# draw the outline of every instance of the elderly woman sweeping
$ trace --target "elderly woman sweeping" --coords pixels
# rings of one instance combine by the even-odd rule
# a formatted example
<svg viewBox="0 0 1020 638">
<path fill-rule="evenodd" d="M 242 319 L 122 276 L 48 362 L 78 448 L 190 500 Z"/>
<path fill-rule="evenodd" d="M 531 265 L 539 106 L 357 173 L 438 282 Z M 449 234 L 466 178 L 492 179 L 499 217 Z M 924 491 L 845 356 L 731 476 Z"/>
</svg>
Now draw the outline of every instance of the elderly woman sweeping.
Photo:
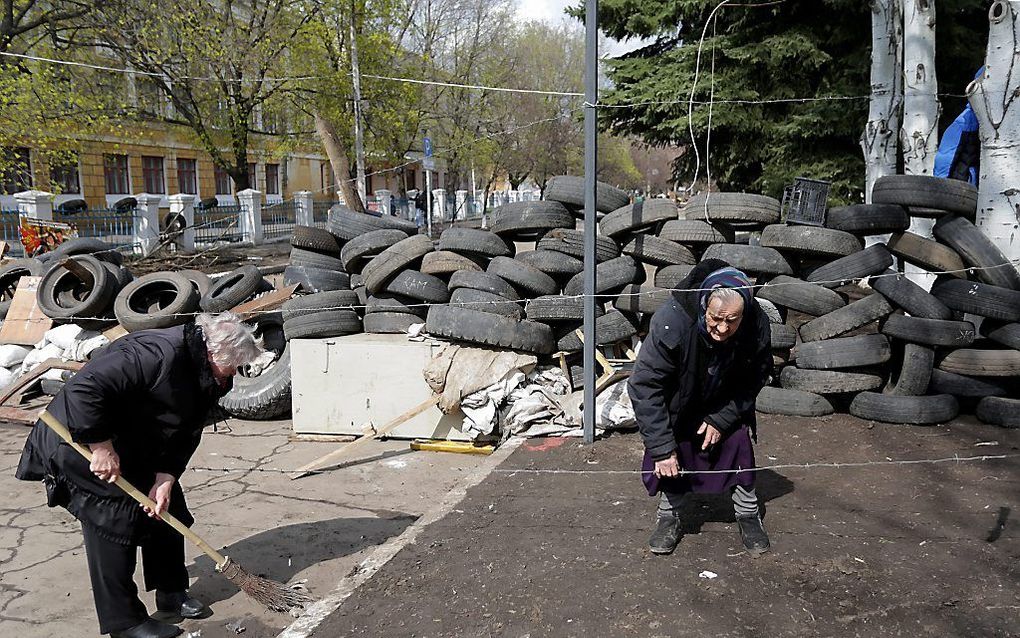
<svg viewBox="0 0 1020 638">
<path fill-rule="evenodd" d="M 755 399 L 773 371 L 769 321 L 753 297 L 747 276 L 722 261 L 709 259 L 696 266 L 667 303 L 654 314 L 629 383 L 629 391 L 645 447 L 643 480 L 650 496 L 659 495 L 656 526 L 649 542 L 651 552 L 667 555 L 675 549 L 681 538 L 679 512 L 686 493 L 730 493 L 744 548 L 754 556 L 771 548 L 761 517 L 754 485 L 755 476 L 754 469 Z"/>
<path fill-rule="evenodd" d="M 73 440 L 92 449 L 91 465 L 40 421 L 29 436 L 16 475 L 21 480 L 44 480 L 49 506 L 63 506 L 80 521 L 101 633 L 124 638 L 170 638 L 182 632 L 176 625 L 150 618 L 133 582 L 137 548 L 141 546 L 146 590 L 154 590 L 157 609 L 166 620 L 202 617 L 207 611 L 201 602 L 189 596 L 183 537 L 156 518 L 166 511 L 190 525 L 193 521 L 178 481 L 199 443 L 210 409 L 229 391 L 236 368 L 249 363 L 263 351 L 250 328 L 229 312 L 217 316 L 201 315 L 192 323 L 171 328 L 139 331 L 118 339 L 90 361 L 56 395 L 47 410 L 69 428 Z M 143 490 L 148 489 L 156 510 L 144 509 L 113 485 L 120 475 Z"/>
</svg>

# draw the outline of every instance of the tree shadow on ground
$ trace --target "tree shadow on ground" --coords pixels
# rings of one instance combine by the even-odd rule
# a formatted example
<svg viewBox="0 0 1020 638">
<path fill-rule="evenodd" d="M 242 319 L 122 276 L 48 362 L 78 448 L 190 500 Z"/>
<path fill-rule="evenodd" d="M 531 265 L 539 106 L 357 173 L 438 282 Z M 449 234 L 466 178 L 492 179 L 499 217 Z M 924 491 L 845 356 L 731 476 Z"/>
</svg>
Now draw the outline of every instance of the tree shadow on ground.
<svg viewBox="0 0 1020 638">
<path fill-rule="evenodd" d="M 286 584 L 297 574 L 313 565 L 355 553 L 363 549 L 380 544 L 404 531 L 418 517 L 393 513 L 390 517 L 378 518 L 361 517 L 353 518 L 340 518 L 276 527 L 230 544 L 223 553 L 252 573 Z M 189 569 L 190 574 L 198 578 L 190 588 L 191 593 L 207 604 L 222 601 L 236 594 L 237 588 L 222 576 L 216 573 L 213 561 L 203 554 Z"/>
<path fill-rule="evenodd" d="M 735 522 L 732 500 L 729 493 L 722 494 L 690 494 L 685 498 L 679 513 L 683 534 L 699 534 L 705 522 Z M 756 477 L 755 488 L 763 514 L 767 508 L 766 504 L 770 501 L 792 493 L 794 489 L 794 483 L 782 475 L 770 470 L 759 470 Z"/>
</svg>

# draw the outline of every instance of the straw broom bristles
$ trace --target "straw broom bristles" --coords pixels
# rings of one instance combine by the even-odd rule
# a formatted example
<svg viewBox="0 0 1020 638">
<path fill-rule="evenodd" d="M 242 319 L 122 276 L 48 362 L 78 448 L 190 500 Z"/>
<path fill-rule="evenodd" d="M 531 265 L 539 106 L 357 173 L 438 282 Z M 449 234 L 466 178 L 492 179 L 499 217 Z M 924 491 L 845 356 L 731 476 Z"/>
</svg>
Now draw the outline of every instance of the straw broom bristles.
<svg viewBox="0 0 1020 638">
<path fill-rule="evenodd" d="M 224 563 L 216 566 L 216 570 L 248 596 L 268 609 L 275 612 L 287 612 L 294 608 L 302 608 L 313 599 L 310 595 L 293 587 L 262 577 L 252 574 L 227 556 Z"/>
</svg>

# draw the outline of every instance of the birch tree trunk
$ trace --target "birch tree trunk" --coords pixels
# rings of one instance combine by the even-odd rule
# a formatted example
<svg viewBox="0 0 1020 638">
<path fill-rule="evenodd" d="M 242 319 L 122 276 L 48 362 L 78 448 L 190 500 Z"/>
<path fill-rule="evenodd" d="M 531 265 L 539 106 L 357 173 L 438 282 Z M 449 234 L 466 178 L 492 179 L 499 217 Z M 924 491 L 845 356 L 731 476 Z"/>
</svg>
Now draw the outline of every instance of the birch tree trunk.
<svg viewBox="0 0 1020 638">
<path fill-rule="evenodd" d="M 1015 265 L 1020 256 L 1020 155 L 1020 3 L 997 0 L 991 4 L 989 12 L 990 27 L 984 74 L 968 86 L 967 95 L 978 120 L 981 146 L 978 206 L 976 224 Z"/>
<path fill-rule="evenodd" d="M 902 11 L 901 0 L 871 0 L 873 41 L 871 75 L 871 96 L 869 118 L 861 138 L 861 143 L 866 165 L 865 197 L 867 203 L 871 203 L 871 191 L 875 181 L 882 176 L 896 173 L 897 144 L 902 102 Z"/>
<path fill-rule="evenodd" d="M 900 132 L 900 141 L 904 163 L 904 173 L 910 175 L 932 175 L 937 147 L 938 121 L 941 111 L 937 95 L 938 91 L 935 62 L 935 37 L 936 17 L 935 0 L 903 0 L 903 120 Z M 928 291 L 934 282 L 934 276 L 911 264 L 905 264 L 904 268 L 908 277 Z M 909 231 L 927 238 L 931 238 L 934 219 L 913 216 Z"/>
<path fill-rule="evenodd" d="M 335 182 L 343 197 L 345 204 L 354 211 L 363 213 L 367 211 L 357 189 L 352 183 L 350 176 L 350 163 L 345 150 L 341 143 L 340 138 L 333 123 L 316 111 L 313 114 L 315 127 L 325 149 L 333 170 Z"/>
</svg>

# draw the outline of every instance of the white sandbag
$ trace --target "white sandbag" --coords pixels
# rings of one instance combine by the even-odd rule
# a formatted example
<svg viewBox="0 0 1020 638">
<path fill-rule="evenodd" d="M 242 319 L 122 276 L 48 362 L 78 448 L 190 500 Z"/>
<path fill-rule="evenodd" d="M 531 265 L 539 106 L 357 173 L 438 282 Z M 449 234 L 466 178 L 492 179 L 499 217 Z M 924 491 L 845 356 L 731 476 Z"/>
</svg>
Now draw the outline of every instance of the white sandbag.
<svg viewBox="0 0 1020 638">
<path fill-rule="evenodd" d="M 23 362 L 32 349 L 26 346 L 11 344 L 0 345 L 0 367 L 5 368 L 9 368 Z"/>
<path fill-rule="evenodd" d="M 70 347 L 83 331 L 81 327 L 75 324 L 65 324 L 53 328 L 44 333 L 44 341 L 49 344 L 55 344 L 64 350 Z"/>
<path fill-rule="evenodd" d="M 35 349 L 28 354 L 22 364 L 21 375 L 30 371 L 46 360 L 52 358 L 60 358 L 64 350 L 55 344 L 50 343 L 42 348 Z"/>
<path fill-rule="evenodd" d="M 75 341 L 71 345 L 63 351 L 62 357 L 67 360 L 81 362 L 87 361 L 93 351 L 110 343 L 108 338 L 101 334 L 88 331 L 83 331 Z"/>
<path fill-rule="evenodd" d="M 10 385 L 13 381 L 17 379 L 19 375 L 15 372 L 12 371 L 5 368 L 0 368 L 0 388 L 5 388 Z"/>
</svg>

